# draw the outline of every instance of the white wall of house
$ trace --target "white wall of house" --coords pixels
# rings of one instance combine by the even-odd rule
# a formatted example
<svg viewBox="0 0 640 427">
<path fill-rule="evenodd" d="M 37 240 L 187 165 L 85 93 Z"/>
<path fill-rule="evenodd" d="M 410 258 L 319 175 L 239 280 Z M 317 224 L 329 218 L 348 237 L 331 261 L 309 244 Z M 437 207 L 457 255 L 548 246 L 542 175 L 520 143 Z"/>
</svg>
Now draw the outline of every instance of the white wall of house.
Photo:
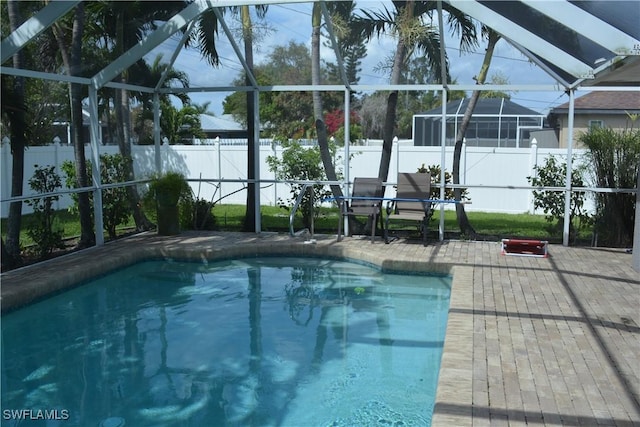
<svg viewBox="0 0 640 427">
<path fill-rule="evenodd" d="M 216 200 L 222 196 L 229 195 L 222 203 L 244 204 L 246 200 L 246 191 L 230 194 L 243 188 L 243 183 L 225 182 L 218 184 L 218 180 L 242 180 L 247 178 L 247 145 L 212 144 L 208 145 L 162 145 L 161 150 L 163 169 L 181 171 L 188 179 L 202 179 L 208 182 L 190 182 L 195 194 L 207 200 Z M 543 164 L 546 157 L 551 155 L 566 159 L 566 150 L 533 147 L 525 149 L 468 147 L 463 152 L 461 163 L 462 172 L 461 183 L 471 186 L 490 186 L 521 187 L 529 185 L 527 178 L 533 174 L 533 167 L 537 164 Z M 513 213 L 533 212 L 532 190 L 512 188 L 469 188 L 469 195 L 473 203 L 466 210 Z M 439 165 L 441 161 L 441 147 L 418 147 L 401 143 L 394 146 L 388 182 L 394 183 L 397 172 L 413 172 L 423 165 Z M 25 172 L 24 195 L 33 194 L 27 183 L 37 165 L 61 165 L 64 160 L 73 161 L 73 147 L 52 144 L 48 146 L 30 147 L 25 151 Z M 350 165 L 349 176 L 351 180 L 357 176 L 377 176 L 381 149 L 380 145 L 351 146 L 350 151 L 353 156 Z M 141 179 L 149 176 L 154 172 L 155 159 L 154 146 L 133 146 L 133 150 L 136 178 Z M 9 144 L 3 144 L 0 148 L 0 196 L 3 201 L 10 198 L 11 178 L 11 156 Z M 287 200 L 290 196 L 290 188 L 285 184 L 262 183 L 261 205 L 274 205 L 281 199 Z M 262 144 L 260 150 L 261 179 L 266 180 L 275 180 L 274 173 L 269 171 L 266 162 L 267 155 L 280 155 L 282 149 Z M 445 170 L 452 171 L 453 147 L 446 147 Z M 57 208 L 62 209 L 71 205 L 71 198 L 65 194 L 57 203 Z M 118 148 L 114 146 L 100 146 L 100 153 L 116 153 Z M 8 215 L 9 202 L 1 202 L 0 214 L 3 218 Z M 337 164 L 339 169 L 344 170 L 344 155 L 341 151 Z M 388 186 L 386 196 L 393 197 L 393 186 Z M 574 153 L 579 159 L 585 151 L 574 149 Z M 31 213 L 31 208 L 23 203 L 23 213 Z M 91 147 L 86 145 L 86 154 L 90 158 Z"/>
</svg>

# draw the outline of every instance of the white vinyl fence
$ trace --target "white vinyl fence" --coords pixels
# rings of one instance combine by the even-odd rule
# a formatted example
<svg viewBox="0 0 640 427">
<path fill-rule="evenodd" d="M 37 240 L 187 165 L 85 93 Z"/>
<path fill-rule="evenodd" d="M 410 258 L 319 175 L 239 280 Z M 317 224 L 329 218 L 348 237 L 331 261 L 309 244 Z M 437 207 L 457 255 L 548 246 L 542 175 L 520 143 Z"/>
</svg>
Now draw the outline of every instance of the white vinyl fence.
<svg viewBox="0 0 640 427">
<path fill-rule="evenodd" d="M 566 149 L 539 149 L 534 145 L 530 148 L 498 148 L 464 147 L 461 159 L 461 183 L 469 186 L 469 193 L 472 203 L 466 210 L 513 213 L 533 212 L 532 190 L 519 188 L 530 186 L 527 177 L 534 174 L 534 166 L 543 164 L 546 156 L 557 156 L 564 162 L 566 158 Z M 195 194 L 203 199 L 216 200 L 226 195 L 221 203 L 245 204 L 246 198 L 245 184 L 238 182 L 247 178 L 247 145 L 221 143 L 193 145 L 161 145 L 162 166 L 164 171 L 171 170 L 182 172 L 190 181 Z M 389 174 L 389 183 L 394 183 L 397 172 L 414 172 L 423 165 L 441 165 L 441 147 L 417 147 L 401 142 L 394 145 Z M 34 194 L 27 182 L 32 177 L 36 166 L 57 165 L 59 174 L 63 176 L 59 166 L 66 160 L 74 161 L 73 147 L 54 144 L 46 146 L 30 147 L 25 153 L 24 195 Z M 350 146 L 351 159 L 349 173 L 350 180 L 357 176 L 372 177 L 377 175 L 380 158 L 381 146 Z M 9 144 L 5 143 L 0 148 L 0 214 L 4 219 L 8 214 L 11 183 L 11 154 Z M 148 178 L 154 171 L 155 165 L 154 146 L 133 146 L 136 179 Z M 290 197 L 290 187 L 283 183 L 264 182 L 261 186 L 261 205 L 274 205 L 281 199 L 287 201 Z M 266 156 L 281 155 L 281 148 L 268 144 L 260 144 L 260 167 L 262 180 L 273 181 L 276 176 L 267 168 Z M 444 170 L 452 172 L 453 147 L 446 147 Z M 62 209 L 71 205 L 71 199 L 67 194 L 60 198 L 57 208 Z M 340 151 L 336 160 L 338 169 L 344 171 L 344 152 Z M 117 153 L 117 146 L 100 146 L 100 153 Z M 574 149 L 575 165 L 579 164 L 584 151 Z M 30 213 L 32 208 L 23 203 L 23 213 Z M 386 196 L 393 196 L 393 187 L 388 185 Z M 86 145 L 86 156 L 91 159 L 91 147 Z"/>
</svg>

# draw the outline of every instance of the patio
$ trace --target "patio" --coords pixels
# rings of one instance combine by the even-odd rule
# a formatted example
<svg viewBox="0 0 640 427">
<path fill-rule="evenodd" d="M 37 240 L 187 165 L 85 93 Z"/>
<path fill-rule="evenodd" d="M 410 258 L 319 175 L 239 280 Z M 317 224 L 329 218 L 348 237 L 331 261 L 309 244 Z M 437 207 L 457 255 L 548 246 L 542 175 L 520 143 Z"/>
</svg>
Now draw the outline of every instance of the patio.
<svg viewBox="0 0 640 427">
<path fill-rule="evenodd" d="M 331 235 L 315 236 L 317 243 L 305 243 L 304 239 L 278 234 L 201 232 L 161 238 L 152 233 L 143 234 L 2 275 L 2 310 L 30 301 L 48 290 L 58 291 L 94 276 L 147 257 L 188 258 L 203 260 L 225 257 L 277 254 L 344 257 L 362 260 L 390 269 L 448 272 L 453 275 L 453 288 L 433 426 L 533 425 L 603 425 L 640 426 L 640 277 L 631 267 L 631 255 L 617 249 L 566 247 L 552 244 L 549 258 L 502 256 L 497 242 L 444 241 L 424 247 L 418 242 L 398 240 L 386 246 L 378 238 L 373 245 L 363 237 L 347 238 L 339 243 Z"/>
</svg>

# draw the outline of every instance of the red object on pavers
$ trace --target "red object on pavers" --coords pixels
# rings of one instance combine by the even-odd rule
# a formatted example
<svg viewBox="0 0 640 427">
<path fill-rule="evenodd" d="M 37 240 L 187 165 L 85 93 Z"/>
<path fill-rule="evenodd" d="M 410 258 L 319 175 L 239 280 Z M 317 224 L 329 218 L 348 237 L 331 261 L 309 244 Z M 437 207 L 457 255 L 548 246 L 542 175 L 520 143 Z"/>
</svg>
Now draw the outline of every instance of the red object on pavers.
<svg viewBox="0 0 640 427">
<path fill-rule="evenodd" d="M 548 241 L 534 240 L 510 239 L 502 239 L 502 247 L 501 254 L 506 255 L 528 256 L 537 257 L 548 257 Z"/>
</svg>

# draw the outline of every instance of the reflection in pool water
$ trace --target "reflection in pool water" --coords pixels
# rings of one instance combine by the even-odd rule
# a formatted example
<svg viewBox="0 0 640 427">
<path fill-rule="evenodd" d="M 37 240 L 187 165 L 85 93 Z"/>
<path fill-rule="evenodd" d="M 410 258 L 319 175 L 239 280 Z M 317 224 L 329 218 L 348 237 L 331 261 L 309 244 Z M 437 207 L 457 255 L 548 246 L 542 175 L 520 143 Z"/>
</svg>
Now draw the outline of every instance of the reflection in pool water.
<svg viewBox="0 0 640 427">
<path fill-rule="evenodd" d="M 449 304 L 450 278 L 446 276 L 383 274 L 378 269 L 351 262 L 302 258 L 257 258 L 203 264 L 157 261 L 145 262 L 98 279 L 86 285 L 2 317 L 2 425 L 106 426 L 117 422 L 132 426 L 251 426 L 428 425 L 432 413 Z M 48 421 L 24 419 L 27 412 L 6 413 L 23 409 L 55 413 L 68 412 L 68 420 Z"/>
</svg>

